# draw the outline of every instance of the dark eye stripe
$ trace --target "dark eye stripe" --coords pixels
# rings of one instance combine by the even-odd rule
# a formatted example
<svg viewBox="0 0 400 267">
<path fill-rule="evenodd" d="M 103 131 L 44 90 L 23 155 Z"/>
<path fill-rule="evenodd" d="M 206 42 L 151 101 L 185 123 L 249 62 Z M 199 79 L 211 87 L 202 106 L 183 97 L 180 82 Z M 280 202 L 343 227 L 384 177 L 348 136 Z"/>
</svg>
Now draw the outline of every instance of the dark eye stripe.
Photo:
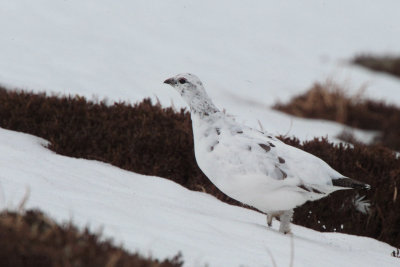
<svg viewBox="0 0 400 267">
<path fill-rule="evenodd" d="M 177 81 L 181 84 L 184 84 L 188 81 L 186 79 L 182 78 Z"/>
</svg>

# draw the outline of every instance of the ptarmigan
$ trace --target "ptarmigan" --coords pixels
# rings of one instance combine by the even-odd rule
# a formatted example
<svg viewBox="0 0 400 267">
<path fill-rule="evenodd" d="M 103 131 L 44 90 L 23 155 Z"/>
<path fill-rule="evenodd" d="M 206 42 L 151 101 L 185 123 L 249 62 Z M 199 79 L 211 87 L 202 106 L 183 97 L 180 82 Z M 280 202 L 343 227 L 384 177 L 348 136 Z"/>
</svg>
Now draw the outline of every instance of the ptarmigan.
<svg viewBox="0 0 400 267">
<path fill-rule="evenodd" d="M 259 131 L 238 123 L 217 108 L 206 93 L 202 83 L 195 75 L 186 73 L 167 79 L 164 83 L 169 84 L 177 90 L 190 107 L 194 139 L 195 153 L 196 160 L 200 168 L 216 187 L 232 198 L 267 213 L 267 222 L 270 227 L 273 217 L 280 217 L 280 232 L 290 233 L 290 221 L 295 207 L 303 204 L 307 201 L 320 199 L 337 190 L 353 188 L 363 188 L 367 189 L 371 186 L 355 180 L 345 177 L 333 169 L 322 160 L 304 151 L 285 144 L 270 134 Z"/>
</svg>

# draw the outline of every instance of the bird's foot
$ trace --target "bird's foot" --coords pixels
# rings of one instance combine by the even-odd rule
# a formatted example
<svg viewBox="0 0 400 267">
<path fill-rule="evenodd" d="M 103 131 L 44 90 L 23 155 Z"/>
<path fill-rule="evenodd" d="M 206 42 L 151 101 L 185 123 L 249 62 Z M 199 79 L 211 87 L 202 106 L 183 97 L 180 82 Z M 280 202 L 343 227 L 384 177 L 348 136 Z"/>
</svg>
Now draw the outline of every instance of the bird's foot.
<svg viewBox="0 0 400 267">
<path fill-rule="evenodd" d="M 274 216 L 271 214 L 267 214 L 267 223 L 268 227 L 271 227 L 272 225 L 272 221 Z"/>
<path fill-rule="evenodd" d="M 291 232 L 290 225 L 283 224 L 282 221 L 280 225 L 279 232 L 280 232 L 284 234 L 291 234 Z"/>
<path fill-rule="evenodd" d="M 286 235 L 292 235 L 293 234 L 291 230 L 291 229 L 281 232 Z"/>
<path fill-rule="evenodd" d="M 267 223 L 268 227 L 271 227 L 272 226 L 272 222 L 273 218 L 278 218 L 284 213 L 281 211 L 276 211 L 278 212 L 273 212 L 267 213 Z"/>
<path fill-rule="evenodd" d="M 285 234 L 291 234 L 290 224 L 292 216 L 293 216 L 293 210 L 286 210 L 288 211 L 284 211 L 280 216 L 280 226 L 279 231 Z"/>
</svg>

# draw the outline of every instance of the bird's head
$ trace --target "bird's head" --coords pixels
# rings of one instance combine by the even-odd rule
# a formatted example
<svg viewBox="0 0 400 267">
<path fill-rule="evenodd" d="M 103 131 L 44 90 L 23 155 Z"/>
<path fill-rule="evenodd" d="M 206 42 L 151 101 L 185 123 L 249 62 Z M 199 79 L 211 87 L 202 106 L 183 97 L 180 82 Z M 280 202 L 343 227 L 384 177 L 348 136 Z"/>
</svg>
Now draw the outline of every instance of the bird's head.
<svg viewBox="0 0 400 267">
<path fill-rule="evenodd" d="M 204 113 L 215 112 L 216 108 L 212 103 L 207 94 L 204 88 L 202 83 L 198 77 L 192 74 L 188 73 L 182 73 L 184 74 L 179 74 L 164 81 L 164 83 L 168 84 L 175 88 L 182 97 L 188 104 L 193 111 L 202 112 Z"/>
<path fill-rule="evenodd" d="M 179 74 L 164 81 L 164 83 L 168 84 L 175 88 L 181 95 L 184 98 L 193 94 L 199 93 L 200 91 L 204 92 L 204 89 L 202 83 L 198 77 L 192 74 L 188 73 L 182 73 L 184 74 Z"/>
</svg>

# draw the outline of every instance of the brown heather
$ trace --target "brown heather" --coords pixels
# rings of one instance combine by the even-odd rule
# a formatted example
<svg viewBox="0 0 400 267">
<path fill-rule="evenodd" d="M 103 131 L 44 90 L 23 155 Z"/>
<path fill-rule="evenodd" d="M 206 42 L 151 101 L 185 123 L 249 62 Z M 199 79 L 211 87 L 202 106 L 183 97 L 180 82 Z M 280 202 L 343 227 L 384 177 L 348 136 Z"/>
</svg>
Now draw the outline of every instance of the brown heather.
<svg viewBox="0 0 400 267">
<path fill-rule="evenodd" d="M 374 71 L 382 72 L 390 74 L 396 76 L 400 78 L 400 57 L 398 56 L 393 56 L 389 55 L 385 56 L 381 56 L 366 54 L 362 55 L 360 55 L 355 57 L 352 61 L 353 64 L 356 64 L 364 67 Z"/>
<path fill-rule="evenodd" d="M 69 156 L 100 160 L 122 168 L 144 174 L 166 177 L 192 190 L 204 191 L 215 196 L 225 202 L 237 205 L 241 204 L 227 197 L 212 185 L 197 166 L 194 156 L 191 123 L 189 113 L 183 110 L 176 112 L 169 108 L 164 109 L 146 100 L 134 105 L 119 103 L 109 106 L 103 103 L 93 103 L 81 97 L 50 97 L 42 94 L 8 91 L 1 89 L 0 94 L 0 127 L 25 132 L 45 138 L 51 142 L 50 148 L 58 153 Z M 284 142 L 296 146 L 321 158 L 333 167 L 345 175 L 370 184 L 373 188 L 368 191 L 360 191 L 359 195 L 365 195 L 372 205 L 370 213 L 364 214 L 356 210 L 352 202 L 358 192 L 351 190 L 337 192 L 320 201 L 308 203 L 296 209 L 294 222 L 319 231 L 335 231 L 372 237 L 400 247 L 400 200 L 397 193 L 400 182 L 400 162 L 389 149 L 378 145 L 370 146 L 355 144 L 353 148 L 342 145 L 333 145 L 323 138 L 303 143 L 294 138 L 281 138 Z"/>
<path fill-rule="evenodd" d="M 322 119 L 335 121 L 349 126 L 367 130 L 375 130 L 380 132 L 380 134 L 373 143 L 382 145 L 398 151 L 400 148 L 400 108 L 393 105 L 389 105 L 381 101 L 363 99 L 360 95 L 348 96 L 343 88 L 333 82 L 327 81 L 327 82 L 314 84 L 310 90 L 303 94 L 297 96 L 290 100 L 290 102 L 285 104 L 279 103 L 274 106 L 274 109 L 299 117 Z"/>
<path fill-rule="evenodd" d="M 23 214 L 5 211 L 0 214 L 0 266 L 5 267 L 34 267 L 39 266 L 44 267 L 61 266 L 110 267 L 178 267 L 183 265 L 178 254 L 172 259 L 166 259 L 161 262 L 157 260 L 135 254 L 131 254 L 119 247 L 114 246 L 110 240 L 102 241 L 99 234 L 91 234 L 88 229 L 79 232 L 72 224 L 59 225 L 43 214 L 39 211 L 33 210 L 28 210 Z"/>
</svg>

